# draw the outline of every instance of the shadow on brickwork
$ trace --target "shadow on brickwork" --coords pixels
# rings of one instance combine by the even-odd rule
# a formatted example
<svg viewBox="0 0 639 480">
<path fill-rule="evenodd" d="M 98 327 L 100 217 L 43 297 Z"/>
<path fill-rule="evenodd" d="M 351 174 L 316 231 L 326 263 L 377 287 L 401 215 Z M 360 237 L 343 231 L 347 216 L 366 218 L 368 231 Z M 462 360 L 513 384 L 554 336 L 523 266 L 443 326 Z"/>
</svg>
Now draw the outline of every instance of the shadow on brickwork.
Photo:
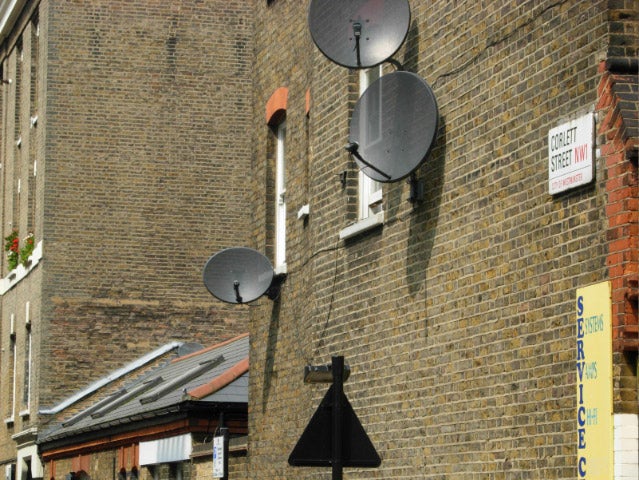
<svg viewBox="0 0 639 480">
<path fill-rule="evenodd" d="M 417 180 L 423 182 L 423 200 L 415 203 L 411 213 L 407 251 L 406 274 L 406 280 L 411 296 L 417 295 L 421 290 L 425 289 L 426 273 L 431 257 L 439 214 L 443 184 L 446 140 L 446 127 L 443 117 L 439 116 L 438 133 L 430 155 L 425 162 L 417 171 Z M 416 73 L 429 82 L 424 72 L 418 72 L 420 36 L 418 23 L 414 18 L 406 39 L 403 60 L 404 70 Z"/>
<path fill-rule="evenodd" d="M 419 46 L 420 38 L 418 24 L 416 20 L 413 20 L 410 28 L 406 36 L 404 54 L 402 62 L 403 69 L 407 71 L 417 73 L 419 56 Z"/>
<path fill-rule="evenodd" d="M 270 317 L 270 321 L 264 363 L 262 397 L 262 411 L 265 411 L 268 398 L 269 398 L 274 369 L 274 365 L 279 333 L 280 313 L 281 302 L 279 298 L 272 303 L 272 312 Z"/>
<path fill-rule="evenodd" d="M 442 196 L 444 169 L 446 149 L 446 127 L 444 118 L 440 115 L 438 119 L 438 134 L 430 154 L 422 166 L 415 172 L 417 181 L 423 183 L 423 199 L 413 203 L 413 207 L 406 216 L 399 213 L 405 198 L 402 194 L 408 188 L 405 181 L 390 185 L 389 189 L 388 210 L 388 223 L 409 221 L 406 255 L 406 267 L 405 278 L 409 293 L 413 297 L 420 295 L 425 295 L 427 278 L 426 273 L 430 262 L 436 234 Z M 420 35 L 417 21 L 413 20 L 411 27 L 407 35 L 402 61 L 403 70 L 418 74 L 429 83 L 429 79 L 425 76 L 428 72 L 419 72 L 419 53 Z M 427 328 L 426 319 L 424 319 L 424 328 Z M 418 301 L 425 301 L 425 298 Z"/>
<path fill-rule="evenodd" d="M 436 235 L 442 196 L 446 142 L 445 126 L 444 119 L 440 117 L 437 139 L 429 157 L 417 172 L 417 179 L 423 182 L 424 199 L 415 203 L 410 219 L 408 242 L 407 246 L 406 279 L 410 295 L 415 296 L 426 291 L 427 272 Z"/>
<path fill-rule="evenodd" d="M 402 194 L 408 186 L 404 180 L 390 187 L 388 203 L 388 224 L 396 222 L 408 222 L 405 270 L 405 279 L 409 294 L 413 302 L 419 305 L 418 309 L 423 317 L 425 334 L 428 335 L 427 312 L 423 311 L 426 300 L 427 273 L 436 236 L 442 196 L 446 146 L 446 130 L 443 118 L 440 117 L 437 137 L 433 148 L 429 156 L 422 166 L 416 171 L 416 181 L 423 183 L 423 199 L 415 202 L 408 213 L 400 214 L 400 208 L 406 200 L 407 195 Z"/>
</svg>

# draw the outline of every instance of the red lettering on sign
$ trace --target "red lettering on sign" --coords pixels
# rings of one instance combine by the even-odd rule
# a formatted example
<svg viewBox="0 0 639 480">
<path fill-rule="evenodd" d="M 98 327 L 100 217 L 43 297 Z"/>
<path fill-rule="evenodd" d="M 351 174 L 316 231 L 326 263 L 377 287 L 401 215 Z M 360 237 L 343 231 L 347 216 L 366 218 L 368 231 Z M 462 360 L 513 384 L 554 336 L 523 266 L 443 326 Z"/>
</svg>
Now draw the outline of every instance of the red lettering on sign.
<svg viewBox="0 0 639 480">
<path fill-rule="evenodd" d="M 585 145 L 580 145 L 574 148 L 574 155 L 575 163 L 579 163 L 587 160 L 588 154 L 588 144 L 583 144 Z"/>
</svg>

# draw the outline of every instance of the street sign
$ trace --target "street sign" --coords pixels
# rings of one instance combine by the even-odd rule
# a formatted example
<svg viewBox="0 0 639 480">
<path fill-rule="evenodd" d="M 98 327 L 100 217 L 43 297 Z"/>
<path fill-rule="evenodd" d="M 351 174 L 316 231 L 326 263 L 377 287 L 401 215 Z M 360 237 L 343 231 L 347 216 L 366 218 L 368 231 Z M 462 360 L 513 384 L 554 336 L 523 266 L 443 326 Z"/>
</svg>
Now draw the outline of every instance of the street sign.
<svg viewBox="0 0 639 480">
<path fill-rule="evenodd" d="M 296 466 L 330 467 L 332 463 L 332 434 L 333 386 L 331 386 L 319 406 L 289 457 L 289 465 Z M 346 396 L 342 394 L 341 398 L 342 410 L 342 461 L 344 467 L 366 467 L 375 468 L 381 464 L 381 460 L 355 413 Z"/>
<path fill-rule="evenodd" d="M 219 436 L 214 438 L 213 445 L 213 478 L 222 478 L 225 476 L 224 465 L 224 436 Z"/>
<path fill-rule="evenodd" d="M 593 112 L 579 118 L 575 119 L 551 129 L 548 134 L 548 160 L 549 192 L 552 195 L 589 183 L 594 179 L 594 117 Z"/>
</svg>

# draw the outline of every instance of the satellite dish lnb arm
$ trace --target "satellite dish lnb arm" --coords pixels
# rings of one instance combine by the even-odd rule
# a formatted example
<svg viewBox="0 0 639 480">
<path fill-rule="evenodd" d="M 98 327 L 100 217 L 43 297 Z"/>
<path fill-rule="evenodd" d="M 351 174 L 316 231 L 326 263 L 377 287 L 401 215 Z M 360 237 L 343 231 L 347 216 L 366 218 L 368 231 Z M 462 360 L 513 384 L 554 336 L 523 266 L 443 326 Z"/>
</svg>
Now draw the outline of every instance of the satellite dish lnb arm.
<svg viewBox="0 0 639 480">
<path fill-rule="evenodd" d="M 236 280 L 235 280 L 233 284 L 235 292 L 236 298 L 237 303 L 239 304 L 243 303 L 243 300 L 240 294 L 239 290 L 240 282 Z"/>
<path fill-rule="evenodd" d="M 362 27 L 361 23 L 357 22 L 356 22 L 354 23 L 353 24 L 353 32 L 355 39 L 356 58 L 358 67 L 361 67 L 360 43 L 360 39 L 361 35 Z"/>
<path fill-rule="evenodd" d="M 365 165 L 378 173 L 386 178 L 390 180 L 392 177 L 379 169 L 373 165 L 362 158 L 358 151 L 359 146 L 357 142 L 349 142 L 345 148 L 349 153 L 354 156 Z"/>
</svg>

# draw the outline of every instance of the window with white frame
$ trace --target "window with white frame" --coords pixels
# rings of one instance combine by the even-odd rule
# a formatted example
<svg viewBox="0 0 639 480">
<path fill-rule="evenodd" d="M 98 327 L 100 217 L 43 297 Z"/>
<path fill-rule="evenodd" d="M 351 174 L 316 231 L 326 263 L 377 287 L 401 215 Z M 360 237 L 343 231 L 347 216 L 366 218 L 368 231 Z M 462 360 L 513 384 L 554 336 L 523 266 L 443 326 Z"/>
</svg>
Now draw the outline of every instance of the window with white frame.
<svg viewBox="0 0 639 480">
<path fill-rule="evenodd" d="M 8 415 L 5 419 L 5 424 L 13 424 L 15 417 L 16 389 L 17 365 L 17 350 L 15 326 L 15 314 L 11 313 L 10 318 L 9 347 L 9 360 L 7 363 L 7 370 L 11 375 L 9 382 L 10 392 L 9 396 Z"/>
<path fill-rule="evenodd" d="M 30 302 L 27 302 L 25 308 L 25 329 L 24 360 L 24 369 L 22 399 L 22 409 L 20 413 L 21 416 L 29 415 L 30 409 L 31 378 L 32 360 L 32 337 L 30 313 Z"/>
<path fill-rule="evenodd" d="M 382 188 L 381 183 L 374 180 L 367 176 L 360 169 L 359 175 L 358 190 L 359 206 L 358 219 L 363 220 L 382 211 Z M 359 77 L 359 97 L 363 94 L 371 83 L 380 78 L 382 71 L 382 65 L 368 69 L 361 70 Z M 370 132 L 361 132 L 366 135 Z"/>
<path fill-rule="evenodd" d="M 275 194 L 275 267 L 276 271 L 286 271 L 286 178 L 285 171 L 286 165 L 285 156 L 286 122 L 282 120 L 275 128 L 277 144 L 276 143 Z"/>
</svg>

